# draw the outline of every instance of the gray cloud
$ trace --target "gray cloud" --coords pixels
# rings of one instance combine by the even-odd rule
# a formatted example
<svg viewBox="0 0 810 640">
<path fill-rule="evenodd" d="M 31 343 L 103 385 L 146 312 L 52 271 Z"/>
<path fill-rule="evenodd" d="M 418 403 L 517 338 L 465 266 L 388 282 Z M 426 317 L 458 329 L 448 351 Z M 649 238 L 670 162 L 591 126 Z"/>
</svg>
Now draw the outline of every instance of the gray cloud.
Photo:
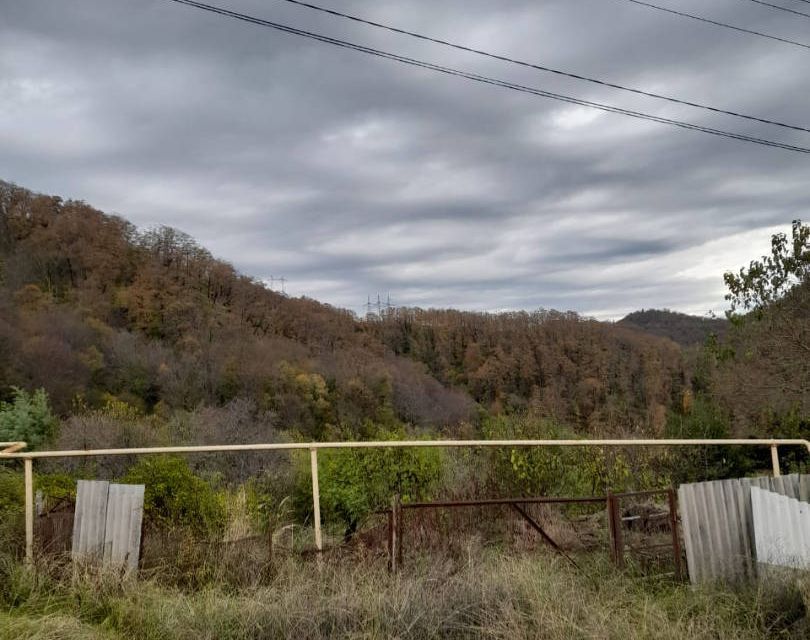
<svg viewBox="0 0 810 640">
<path fill-rule="evenodd" d="M 78 0 L 70 3 L 0 0 L 0 176 L 37 190 L 85 200 L 140 225 L 169 224 L 191 233 L 216 254 L 257 278 L 285 275 L 292 295 L 306 295 L 359 311 L 368 294 L 387 293 L 399 304 L 489 309 L 553 307 L 613 318 L 639 307 L 667 307 L 697 313 L 723 309 L 722 271 L 740 266 L 767 249 L 770 234 L 807 210 L 809 165 L 805 156 L 638 121 L 414 69 L 197 11 L 165 0 Z M 808 126 L 806 97 L 810 92 L 810 52 L 684 20 L 615 0 L 490 3 L 483 0 L 449 0 L 442 3 L 331 1 L 338 9 L 508 55 L 641 88 Z M 221 0 L 223 6 L 388 50 L 582 98 L 806 146 L 810 136 L 661 102 L 482 58 L 324 16 L 277 1 Z M 731 0 L 713 5 L 687 0 L 677 8 L 801 41 L 803 27 L 791 15 Z"/>
</svg>

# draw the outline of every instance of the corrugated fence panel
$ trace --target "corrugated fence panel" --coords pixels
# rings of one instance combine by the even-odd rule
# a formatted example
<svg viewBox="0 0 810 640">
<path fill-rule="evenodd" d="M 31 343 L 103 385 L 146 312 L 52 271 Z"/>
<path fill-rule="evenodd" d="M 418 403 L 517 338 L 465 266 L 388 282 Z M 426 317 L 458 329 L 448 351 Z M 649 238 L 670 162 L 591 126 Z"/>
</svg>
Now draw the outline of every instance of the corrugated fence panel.
<svg viewBox="0 0 810 640">
<path fill-rule="evenodd" d="M 84 561 L 99 561 L 106 565 L 126 566 L 137 569 L 139 557 L 144 496 L 144 485 L 129 485 L 111 484 L 105 481 L 92 481 L 78 480 L 77 495 L 74 519 L 72 550 L 72 558 Z"/>
<path fill-rule="evenodd" d="M 139 559 L 144 498 L 144 485 L 133 485 L 111 484 L 109 490 L 104 547 L 104 564 L 111 564 L 117 566 L 125 565 L 132 569 L 137 569 Z"/>
<path fill-rule="evenodd" d="M 751 496 L 757 563 L 796 568 L 810 568 L 810 504 L 798 500 L 794 498 L 758 488 L 751 487 Z"/>
<path fill-rule="evenodd" d="M 72 547 L 72 558 L 77 559 L 101 559 L 103 555 L 103 549 L 105 534 L 107 503 L 109 488 L 109 483 L 105 481 L 92 481 L 78 480 L 77 493 L 74 521 Z"/>
<path fill-rule="evenodd" d="M 680 486 L 678 491 L 685 548 L 690 578 L 693 583 L 715 580 L 727 580 L 734 581 L 754 576 L 755 571 L 754 526 L 751 504 L 751 488 L 756 487 L 794 498 L 810 498 L 810 477 L 793 474 L 777 478 L 769 477 L 748 478 L 685 484 Z"/>
</svg>

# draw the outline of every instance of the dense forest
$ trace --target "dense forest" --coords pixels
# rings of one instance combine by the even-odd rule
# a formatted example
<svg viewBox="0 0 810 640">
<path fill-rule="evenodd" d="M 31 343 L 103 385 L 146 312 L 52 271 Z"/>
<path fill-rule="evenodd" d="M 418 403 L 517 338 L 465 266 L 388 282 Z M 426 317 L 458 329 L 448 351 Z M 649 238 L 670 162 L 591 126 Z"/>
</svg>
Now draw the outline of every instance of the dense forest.
<svg viewBox="0 0 810 640">
<path fill-rule="evenodd" d="M 476 423 L 482 411 L 496 413 L 533 409 L 592 432 L 653 431 L 661 429 L 667 408 L 683 394 L 687 376 L 680 350 L 671 342 L 567 313 L 482 314 L 407 308 L 363 319 L 313 300 L 284 297 L 216 259 L 183 233 L 165 227 L 141 232 L 122 219 L 102 213 L 85 204 L 32 193 L 5 183 L 0 190 L 0 388 L 8 401 L 13 388 L 45 389 L 56 412 L 63 418 L 118 402 L 143 415 L 228 407 L 239 399 L 276 427 L 307 438 L 366 437 L 376 424 L 401 423 L 449 430 Z M 262 433 L 222 433 L 226 439 L 263 438 Z"/>
<path fill-rule="evenodd" d="M 567 312 L 545 310 L 496 314 L 403 307 L 363 318 L 311 299 L 286 297 L 217 259 L 188 236 L 171 228 L 140 230 L 119 217 L 104 214 L 85 203 L 35 193 L 0 182 L 0 399 L 8 409 L 40 390 L 55 420 L 42 446 L 81 447 L 168 443 L 195 443 L 388 437 L 417 432 L 459 437 L 486 436 L 495 419 L 516 417 L 508 426 L 527 417 L 558 425 L 568 433 L 599 436 L 730 435 L 807 435 L 810 410 L 810 327 L 807 228 L 796 222 L 792 239 L 775 237 L 772 257 L 726 277 L 734 312 L 730 321 L 699 319 L 663 311 L 644 311 L 617 323 L 600 322 Z M 527 431 L 507 426 L 505 432 Z"/>
</svg>

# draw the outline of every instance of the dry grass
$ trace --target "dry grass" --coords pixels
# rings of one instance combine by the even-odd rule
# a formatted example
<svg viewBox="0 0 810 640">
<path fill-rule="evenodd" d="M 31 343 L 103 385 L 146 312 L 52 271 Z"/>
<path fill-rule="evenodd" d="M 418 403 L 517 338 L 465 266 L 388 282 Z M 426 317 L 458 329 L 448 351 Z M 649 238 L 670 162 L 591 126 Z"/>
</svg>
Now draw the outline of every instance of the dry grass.
<svg viewBox="0 0 810 640">
<path fill-rule="evenodd" d="M 494 638 L 715 639 L 808 638 L 805 603 L 810 595 L 807 580 L 797 586 L 733 591 L 717 589 L 697 590 L 663 580 L 618 574 L 601 560 L 582 558 L 587 575 L 542 552 L 517 557 L 470 548 L 466 561 L 437 560 L 436 556 L 411 560 L 403 573 L 392 577 L 386 572 L 384 560 L 348 558 L 322 562 L 287 559 L 264 585 L 236 588 L 213 586 L 189 591 L 161 584 L 159 576 L 125 584 L 109 576 L 52 569 L 33 572 L 7 562 L 1 571 L 0 639 L 41 638 L 113 638 L 213 640 L 283 638 Z"/>
</svg>

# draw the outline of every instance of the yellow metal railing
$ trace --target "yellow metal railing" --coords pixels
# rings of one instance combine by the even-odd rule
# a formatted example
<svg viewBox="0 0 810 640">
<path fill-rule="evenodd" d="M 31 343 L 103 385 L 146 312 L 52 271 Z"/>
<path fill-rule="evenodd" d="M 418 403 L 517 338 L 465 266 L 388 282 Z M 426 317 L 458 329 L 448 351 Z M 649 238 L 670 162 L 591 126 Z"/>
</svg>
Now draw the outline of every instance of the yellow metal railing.
<svg viewBox="0 0 810 640">
<path fill-rule="evenodd" d="M 24 466 L 25 494 L 26 559 L 30 562 L 33 558 L 34 524 L 33 460 L 44 458 L 92 457 L 105 456 L 165 454 L 184 454 L 218 452 L 310 450 L 311 464 L 315 543 L 318 550 L 322 549 L 317 453 L 319 449 L 401 448 L 406 447 L 426 448 L 431 447 L 457 448 L 462 447 L 618 447 L 638 446 L 651 447 L 694 446 L 766 446 L 770 448 L 774 476 L 781 475 L 778 451 L 778 446 L 804 446 L 810 454 L 810 441 L 802 439 L 608 439 L 602 440 L 583 439 L 579 440 L 435 440 L 323 442 L 153 447 L 110 449 L 21 452 L 26 445 L 22 442 L 12 443 L 0 443 L 0 459 L 22 459 Z"/>
<path fill-rule="evenodd" d="M 16 442 L 0 442 L 0 453 L 14 453 L 24 448 L 28 445 L 24 442 L 18 441 Z"/>
</svg>

